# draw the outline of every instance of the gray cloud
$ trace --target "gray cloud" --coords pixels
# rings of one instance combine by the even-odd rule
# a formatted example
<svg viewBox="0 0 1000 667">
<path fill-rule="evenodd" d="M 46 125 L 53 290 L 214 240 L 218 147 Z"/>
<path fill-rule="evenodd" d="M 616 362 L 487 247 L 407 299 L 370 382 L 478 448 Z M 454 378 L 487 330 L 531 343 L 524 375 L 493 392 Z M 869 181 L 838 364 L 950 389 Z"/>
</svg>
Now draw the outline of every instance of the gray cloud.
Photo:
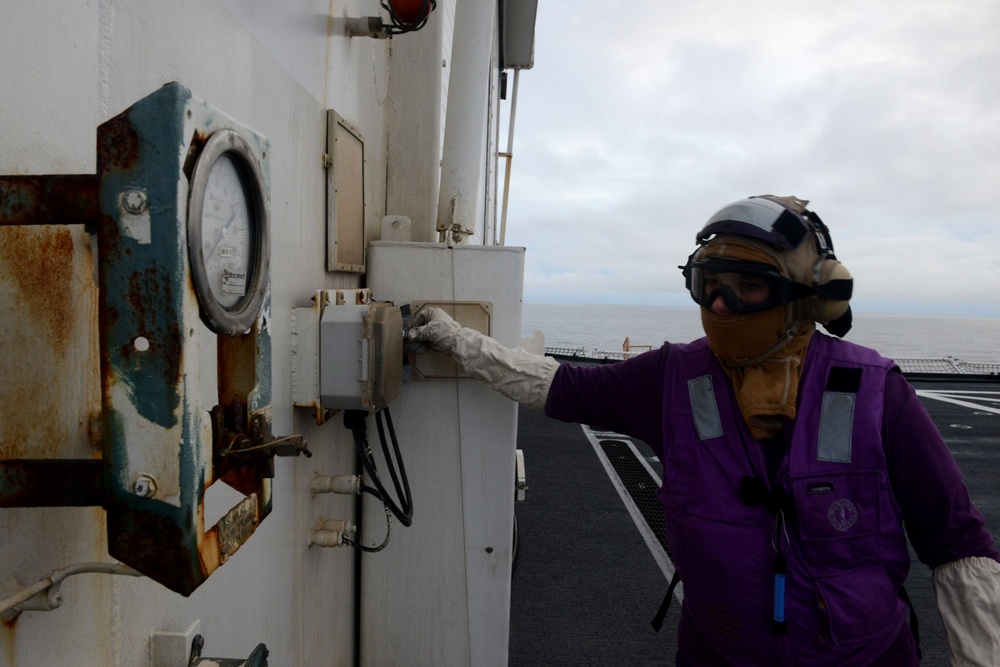
<svg viewBox="0 0 1000 667">
<path fill-rule="evenodd" d="M 857 278 L 857 306 L 908 312 L 942 311 L 1000 316 L 1000 237 L 993 192 L 1000 179 L 1000 30 L 1000 4 L 966 1 L 871 2 L 749 3 L 727 0 L 699 3 L 634 2 L 616 17 L 605 4 L 584 0 L 572 3 L 539 3 L 535 68 L 521 74 L 507 243 L 527 246 L 525 296 L 585 301 L 625 293 L 631 301 L 683 304 L 683 285 L 676 266 L 688 257 L 697 227 L 718 207 L 741 196 L 769 192 L 807 197 L 833 230 L 838 253 Z"/>
</svg>

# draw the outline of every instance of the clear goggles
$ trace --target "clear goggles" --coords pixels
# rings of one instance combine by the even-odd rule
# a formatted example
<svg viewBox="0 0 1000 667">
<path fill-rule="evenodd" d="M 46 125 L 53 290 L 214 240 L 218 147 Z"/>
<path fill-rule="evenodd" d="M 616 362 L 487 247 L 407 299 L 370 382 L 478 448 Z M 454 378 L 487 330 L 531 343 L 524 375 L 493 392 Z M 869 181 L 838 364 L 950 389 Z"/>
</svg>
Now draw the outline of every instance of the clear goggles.
<svg viewBox="0 0 1000 667">
<path fill-rule="evenodd" d="M 728 309 L 738 313 L 756 312 L 785 305 L 810 293 L 810 289 L 781 275 L 777 267 L 764 263 L 711 258 L 696 260 L 692 257 L 682 268 L 686 286 L 695 302 L 708 309 L 721 296 Z"/>
</svg>

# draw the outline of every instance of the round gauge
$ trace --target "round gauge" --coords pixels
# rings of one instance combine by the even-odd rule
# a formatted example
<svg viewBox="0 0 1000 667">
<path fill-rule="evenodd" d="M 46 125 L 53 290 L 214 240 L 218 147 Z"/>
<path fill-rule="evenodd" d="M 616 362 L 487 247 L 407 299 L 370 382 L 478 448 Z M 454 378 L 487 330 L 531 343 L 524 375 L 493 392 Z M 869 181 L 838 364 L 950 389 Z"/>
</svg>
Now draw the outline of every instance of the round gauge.
<svg viewBox="0 0 1000 667">
<path fill-rule="evenodd" d="M 204 321 L 214 332 L 225 335 L 241 335 L 252 327 L 261 309 L 267 285 L 269 265 L 269 225 L 267 200 L 262 172 L 257 159 L 244 139 L 234 130 L 221 130 L 211 135 L 198 157 L 192 175 L 188 214 L 188 250 L 194 286 Z"/>
</svg>

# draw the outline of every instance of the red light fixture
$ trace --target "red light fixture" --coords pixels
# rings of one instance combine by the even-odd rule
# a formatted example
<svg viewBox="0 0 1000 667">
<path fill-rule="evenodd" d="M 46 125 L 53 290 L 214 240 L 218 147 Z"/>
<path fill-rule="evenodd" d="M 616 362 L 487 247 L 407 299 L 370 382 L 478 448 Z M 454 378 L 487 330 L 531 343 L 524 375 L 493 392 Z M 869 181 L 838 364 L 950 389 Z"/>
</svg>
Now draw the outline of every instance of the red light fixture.
<svg viewBox="0 0 1000 667">
<path fill-rule="evenodd" d="M 426 24 L 429 16 L 436 7 L 436 0 L 380 0 L 380 7 L 390 15 L 388 23 L 378 16 L 371 16 L 356 18 L 347 18 L 345 26 L 347 33 L 353 37 L 367 37 L 383 39 L 422 29 Z"/>
<path fill-rule="evenodd" d="M 430 14 L 436 7 L 436 0 L 381 0 L 381 5 L 389 14 L 394 28 L 400 32 L 408 32 L 422 28 Z"/>
</svg>

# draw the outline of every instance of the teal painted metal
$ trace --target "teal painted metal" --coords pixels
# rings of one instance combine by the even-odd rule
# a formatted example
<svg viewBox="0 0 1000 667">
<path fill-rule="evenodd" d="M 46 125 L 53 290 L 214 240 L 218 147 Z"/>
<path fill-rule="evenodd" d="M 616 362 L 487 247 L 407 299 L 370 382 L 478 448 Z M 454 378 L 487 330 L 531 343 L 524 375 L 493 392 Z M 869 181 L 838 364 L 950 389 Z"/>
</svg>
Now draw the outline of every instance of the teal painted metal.
<svg viewBox="0 0 1000 667">
<path fill-rule="evenodd" d="M 101 212 L 115 225 L 100 225 L 101 325 L 106 334 L 107 365 L 117 382 L 125 383 L 140 416 L 166 429 L 176 425 L 181 397 L 178 385 L 184 334 L 183 300 L 186 258 L 178 221 L 185 219 L 185 211 L 179 210 L 178 201 L 183 202 L 183 167 L 178 154 L 183 144 L 183 115 L 191 93 L 179 85 L 165 87 L 136 104 L 129 111 L 101 127 L 99 163 Z M 151 243 L 129 236 L 119 201 L 124 192 L 135 189 L 146 192 L 150 202 L 149 209 Z M 140 335 L 153 343 L 149 351 L 138 353 L 133 342 Z"/>
<path fill-rule="evenodd" d="M 111 555 L 179 593 L 190 594 L 250 536 L 271 508 L 270 481 L 259 455 L 221 460 L 219 453 L 220 432 L 214 432 L 209 412 L 217 403 L 236 416 L 229 426 L 246 435 L 249 431 L 249 417 L 259 413 L 267 424 L 271 395 L 271 345 L 268 298 L 255 326 L 243 336 L 217 338 L 200 320 L 197 298 L 192 288 L 186 233 L 188 179 L 199 150 L 213 131 L 236 129 L 250 142 L 262 164 L 269 198 L 269 173 L 266 167 L 267 140 L 196 98 L 176 82 L 159 89 L 100 127 L 98 132 L 100 329 L 103 408 L 103 455 L 108 517 L 108 547 Z M 247 496 L 212 528 L 203 526 L 204 489 L 221 477 Z M 202 373 L 217 373 L 218 403 L 202 396 Z M 217 348 L 217 368 L 206 367 L 204 352 Z"/>
</svg>

